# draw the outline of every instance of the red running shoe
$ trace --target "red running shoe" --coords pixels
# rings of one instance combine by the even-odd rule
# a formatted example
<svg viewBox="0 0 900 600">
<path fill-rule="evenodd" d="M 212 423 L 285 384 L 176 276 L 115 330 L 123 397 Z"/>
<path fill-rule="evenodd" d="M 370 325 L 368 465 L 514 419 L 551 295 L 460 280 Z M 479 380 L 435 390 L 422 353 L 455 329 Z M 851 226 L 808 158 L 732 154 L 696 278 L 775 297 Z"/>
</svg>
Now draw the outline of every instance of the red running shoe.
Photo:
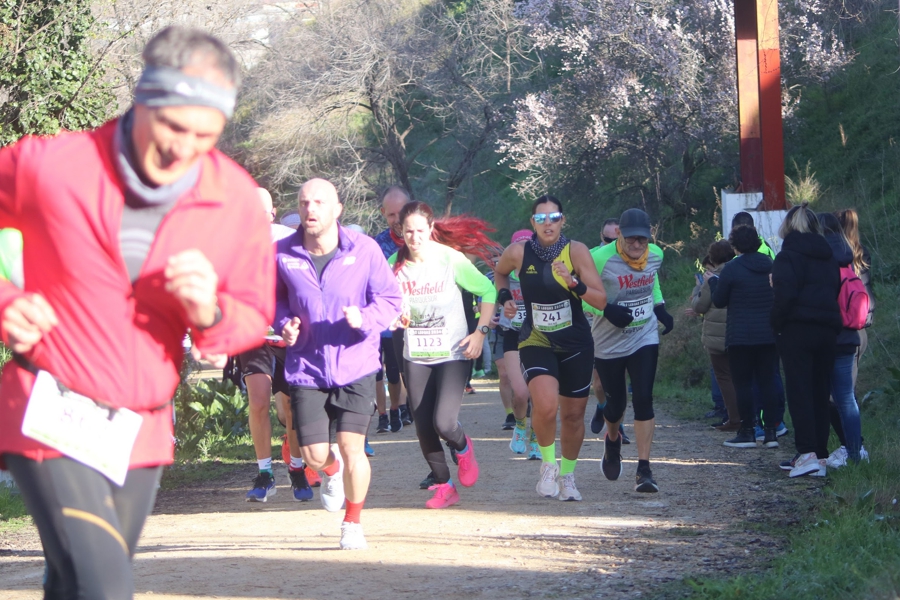
<svg viewBox="0 0 900 600">
<path fill-rule="evenodd" d="M 474 448 L 470 437 L 466 436 L 467 451 L 463 454 L 457 452 L 458 466 L 458 477 L 460 484 L 466 487 L 474 486 L 478 479 L 479 475 L 479 467 L 474 454 Z"/>
<path fill-rule="evenodd" d="M 289 444 L 287 440 L 287 436 L 286 434 L 282 436 L 281 456 L 286 466 L 290 467 L 291 459 L 290 452 L 290 448 Z"/>
<path fill-rule="evenodd" d="M 311 487 L 321 487 L 321 477 L 318 472 L 312 469 L 308 466 L 305 466 L 304 469 L 307 479 Z"/>
<path fill-rule="evenodd" d="M 426 502 L 425 507 L 431 509 L 441 509 L 446 508 L 455 504 L 459 501 L 460 497 L 455 487 L 451 482 L 438 484 L 432 486 L 427 489 L 432 490 L 436 490 L 434 496 Z"/>
</svg>

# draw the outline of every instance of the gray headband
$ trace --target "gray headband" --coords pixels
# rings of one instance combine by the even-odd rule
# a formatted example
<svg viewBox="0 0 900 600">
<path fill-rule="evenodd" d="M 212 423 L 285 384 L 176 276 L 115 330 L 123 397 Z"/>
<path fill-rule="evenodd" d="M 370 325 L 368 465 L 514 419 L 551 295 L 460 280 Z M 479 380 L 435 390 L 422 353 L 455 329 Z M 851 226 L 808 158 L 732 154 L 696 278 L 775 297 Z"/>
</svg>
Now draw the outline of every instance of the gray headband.
<svg viewBox="0 0 900 600">
<path fill-rule="evenodd" d="M 135 103 L 151 107 L 178 106 L 206 106 L 220 110 L 227 118 L 231 118 L 234 112 L 237 93 L 237 89 L 226 89 L 201 78 L 190 76 L 175 68 L 168 67 L 146 66 L 135 88 Z"/>
</svg>

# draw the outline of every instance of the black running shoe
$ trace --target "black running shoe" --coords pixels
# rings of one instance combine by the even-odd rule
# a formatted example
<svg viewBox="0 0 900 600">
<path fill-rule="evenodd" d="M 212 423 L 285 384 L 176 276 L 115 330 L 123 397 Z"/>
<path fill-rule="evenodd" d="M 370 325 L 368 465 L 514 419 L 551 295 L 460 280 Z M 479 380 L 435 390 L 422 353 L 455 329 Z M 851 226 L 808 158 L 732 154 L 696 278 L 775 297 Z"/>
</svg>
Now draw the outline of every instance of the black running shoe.
<svg viewBox="0 0 900 600">
<path fill-rule="evenodd" d="M 617 480 L 622 473 L 621 449 L 622 441 L 621 435 L 615 442 L 610 441 L 607 434 L 605 441 L 605 449 L 601 464 L 601 468 L 604 475 L 608 480 Z"/>
<path fill-rule="evenodd" d="M 289 472 L 294 500 L 302 502 L 308 501 L 313 498 L 313 491 L 307 479 L 304 469 L 299 469 L 295 470 L 290 470 Z"/>
<path fill-rule="evenodd" d="M 757 445 L 755 433 L 753 428 L 741 428 L 735 437 L 724 442 L 723 443 L 724 446 L 736 448 L 756 448 Z"/>
<path fill-rule="evenodd" d="M 648 493 L 655 493 L 659 491 L 658 486 L 653 478 L 652 472 L 649 467 L 643 468 L 643 469 L 639 467 L 636 474 L 635 479 L 636 483 L 635 488 L 635 492 Z"/>
<path fill-rule="evenodd" d="M 779 468 L 784 471 L 791 471 L 794 467 L 796 463 L 800 456 L 800 453 L 797 453 L 791 460 L 787 461 L 781 461 L 779 464 Z"/>
<path fill-rule="evenodd" d="M 391 409 L 390 411 L 390 431 L 393 433 L 399 432 L 403 426 L 400 415 L 400 409 L 395 410 Z"/>
<path fill-rule="evenodd" d="M 779 444 L 777 439 L 776 428 L 766 428 L 764 431 L 764 439 L 763 444 L 765 448 L 778 448 Z"/>
<path fill-rule="evenodd" d="M 458 461 L 457 450 L 449 446 L 451 458 L 454 464 L 458 466 L 459 462 Z"/>
<path fill-rule="evenodd" d="M 510 430 L 514 429 L 516 423 L 516 419 L 513 413 L 508 413 L 502 425 L 502 430 Z"/>
<path fill-rule="evenodd" d="M 593 417 L 592 418 L 590 424 L 590 428 L 593 434 L 599 434 L 603 427 L 605 420 L 603 414 L 603 407 L 598 403 Z"/>
<path fill-rule="evenodd" d="M 407 426 L 412 424 L 413 420 L 412 413 L 410 412 L 407 404 L 403 404 L 399 406 L 400 416 L 402 424 Z"/>
<path fill-rule="evenodd" d="M 622 438 L 622 444 L 624 445 L 628 445 L 632 443 L 626 434 L 625 435 L 624 428 L 620 422 L 620 429 L 619 427 L 620 435 L 621 440 Z"/>
<path fill-rule="evenodd" d="M 376 429 L 376 433 L 388 433 L 391 429 L 388 416 L 385 412 L 385 414 L 380 414 L 378 418 L 378 424 Z"/>
<path fill-rule="evenodd" d="M 419 485 L 420 489 L 428 490 L 431 486 L 435 485 L 435 477 L 433 472 L 429 472 L 425 479 L 422 480 Z"/>
</svg>

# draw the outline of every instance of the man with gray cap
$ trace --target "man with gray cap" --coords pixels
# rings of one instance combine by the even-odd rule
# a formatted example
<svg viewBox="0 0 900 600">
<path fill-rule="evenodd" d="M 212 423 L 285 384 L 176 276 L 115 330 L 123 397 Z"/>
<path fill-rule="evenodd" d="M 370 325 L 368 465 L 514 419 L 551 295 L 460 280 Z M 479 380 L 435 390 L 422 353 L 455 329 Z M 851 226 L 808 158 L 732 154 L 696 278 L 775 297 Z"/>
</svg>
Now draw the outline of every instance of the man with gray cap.
<svg viewBox="0 0 900 600">
<path fill-rule="evenodd" d="M 0 281 L 0 335 L 16 359 L 4 368 L 0 382 L 0 466 L 10 469 L 39 531 L 46 559 L 45 598 L 132 598 L 134 588 L 130 563 L 144 522 L 153 505 L 162 466 L 173 462 L 172 397 L 178 384 L 184 333 L 190 328 L 196 354 L 221 367 L 226 357 L 257 345 L 274 313 L 274 255 L 265 216 L 260 210 L 255 184 L 245 171 L 214 148 L 233 109 L 240 70 L 232 54 L 220 41 L 200 31 L 171 27 L 157 33 L 144 50 L 145 69 L 136 87 L 134 107 L 95 131 L 26 138 L 0 150 L 0 226 L 20 229 L 24 242 L 24 290 Z"/>
<path fill-rule="evenodd" d="M 600 469 L 609 480 L 618 479 L 622 471 L 620 424 L 624 415 L 627 401 L 626 370 L 631 380 L 635 435 L 639 460 L 635 480 L 635 492 L 658 492 L 658 487 L 652 475 L 649 460 L 655 425 L 652 394 L 658 357 L 659 341 L 658 324 L 664 324 L 663 336 L 670 332 L 674 324 L 673 317 L 666 311 L 658 280 L 658 273 L 663 257 L 662 249 L 650 242 L 652 235 L 649 215 L 638 209 L 628 209 L 619 218 L 619 235 L 616 241 L 592 250 L 592 256 L 604 286 L 608 301 L 604 311 L 591 310 L 596 315 L 591 326 L 595 347 L 595 368 L 600 378 L 606 399 L 603 415 L 606 422 L 605 450 Z"/>
</svg>

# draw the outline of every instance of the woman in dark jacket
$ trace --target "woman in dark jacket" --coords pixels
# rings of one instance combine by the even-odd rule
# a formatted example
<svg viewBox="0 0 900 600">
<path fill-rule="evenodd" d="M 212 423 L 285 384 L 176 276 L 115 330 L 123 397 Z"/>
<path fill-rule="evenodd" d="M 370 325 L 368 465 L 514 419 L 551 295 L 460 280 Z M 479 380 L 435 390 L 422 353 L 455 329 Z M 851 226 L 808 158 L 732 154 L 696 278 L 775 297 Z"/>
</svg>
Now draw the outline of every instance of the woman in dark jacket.
<svg viewBox="0 0 900 600">
<path fill-rule="evenodd" d="M 837 301 L 840 285 L 839 266 L 828 243 L 823 237 L 817 216 L 804 203 L 789 210 L 779 231 L 784 243 L 774 262 L 772 273 L 774 297 L 771 320 L 785 372 L 788 404 L 795 430 L 795 442 L 798 455 L 793 461 L 790 476 L 825 475 L 829 429 L 829 400 L 837 336 L 842 329 L 842 321 Z"/>
<path fill-rule="evenodd" d="M 769 257 L 757 251 L 761 242 L 756 229 L 749 226 L 741 226 L 732 230 L 729 241 L 738 256 L 726 264 L 718 277 L 709 280 L 713 304 L 719 308 L 727 308 L 726 331 L 726 343 L 733 384 L 736 392 L 741 425 L 735 438 L 725 441 L 724 446 L 743 448 L 756 447 L 752 386 L 755 377 L 760 389 L 763 404 L 764 446 L 771 448 L 778 447 L 776 432 L 774 375 L 779 364 L 774 335 L 768 321 L 773 302 L 773 294 L 769 279 L 773 262 Z"/>
<path fill-rule="evenodd" d="M 854 464 L 860 462 L 862 446 L 860 414 L 854 391 L 854 367 L 861 339 L 859 331 L 844 327 L 837 336 L 834 367 L 832 374 L 831 398 L 833 403 L 829 408 L 830 422 L 834 423 L 833 412 L 839 416 L 841 446 L 829 455 L 825 466 L 832 468 L 838 468 L 846 465 L 848 459 Z M 845 236 L 838 218 L 833 213 L 820 213 L 818 217 L 825 238 L 832 250 L 834 257 L 841 268 L 851 266 L 854 258 L 853 251 Z"/>
</svg>

